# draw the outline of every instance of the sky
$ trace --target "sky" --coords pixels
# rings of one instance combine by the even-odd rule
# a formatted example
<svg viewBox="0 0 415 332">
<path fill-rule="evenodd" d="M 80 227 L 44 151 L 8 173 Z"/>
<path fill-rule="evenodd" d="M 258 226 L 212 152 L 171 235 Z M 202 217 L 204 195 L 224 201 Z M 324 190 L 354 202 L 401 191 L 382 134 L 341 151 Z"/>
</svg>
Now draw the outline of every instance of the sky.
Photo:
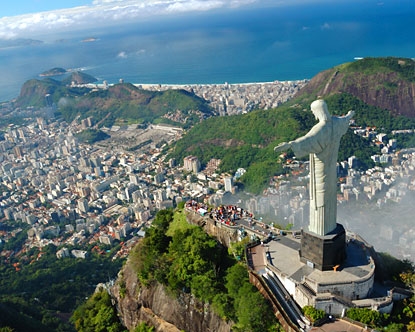
<svg viewBox="0 0 415 332">
<path fill-rule="evenodd" d="M 14 16 L 45 11 L 49 11 L 58 9 L 71 8 L 79 6 L 89 5 L 92 2 L 88 0 L 66 0 L 62 1 L 50 0 L 19 0 L 15 1 L 4 1 L 1 6 L 0 13 L 0 17 L 9 16 Z"/>
<path fill-rule="evenodd" d="M 17 0 L 15 1 L 3 1 L 0 10 L 0 39 L 33 38 L 37 35 L 45 34 L 62 30 L 71 30 L 87 28 L 93 25 L 100 26 L 147 18 L 152 16 L 182 14 L 205 11 L 238 8 L 246 6 L 282 6 L 298 4 L 320 3 L 328 0 L 58 0 Z"/>
</svg>

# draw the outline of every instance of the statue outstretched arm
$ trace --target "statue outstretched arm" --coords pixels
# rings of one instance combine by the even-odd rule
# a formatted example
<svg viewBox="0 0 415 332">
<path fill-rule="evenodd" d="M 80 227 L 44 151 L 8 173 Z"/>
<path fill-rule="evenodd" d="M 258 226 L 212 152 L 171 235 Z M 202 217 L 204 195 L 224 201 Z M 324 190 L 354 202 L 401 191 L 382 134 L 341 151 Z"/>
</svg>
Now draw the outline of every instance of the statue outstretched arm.
<svg viewBox="0 0 415 332">
<path fill-rule="evenodd" d="M 288 150 L 290 147 L 291 149 L 291 142 L 283 142 L 279 144 L 274 148 L 275 153 L 276 152 L 280 152 Z"/>
</svg>

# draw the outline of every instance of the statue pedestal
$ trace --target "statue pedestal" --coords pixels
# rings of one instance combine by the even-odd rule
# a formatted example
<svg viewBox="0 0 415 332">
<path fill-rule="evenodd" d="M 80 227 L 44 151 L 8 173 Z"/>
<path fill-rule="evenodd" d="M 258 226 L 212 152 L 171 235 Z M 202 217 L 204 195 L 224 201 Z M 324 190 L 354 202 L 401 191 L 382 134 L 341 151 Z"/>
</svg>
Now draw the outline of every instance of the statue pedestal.
<svg viewBox="0 0 415 332">
<path fill-rule="evenodd" d="M 322 271 L 331 270 L 342 263 L 346 257 L 346 234 L 344 228 L 341 224 L 337 224 L 337 227 L 330 233 L 324 236 L 320 236 L 312 232 L 302 231 L 300 255 L 300 261 L 307 264 L 307 265 Z"/>
</svg>

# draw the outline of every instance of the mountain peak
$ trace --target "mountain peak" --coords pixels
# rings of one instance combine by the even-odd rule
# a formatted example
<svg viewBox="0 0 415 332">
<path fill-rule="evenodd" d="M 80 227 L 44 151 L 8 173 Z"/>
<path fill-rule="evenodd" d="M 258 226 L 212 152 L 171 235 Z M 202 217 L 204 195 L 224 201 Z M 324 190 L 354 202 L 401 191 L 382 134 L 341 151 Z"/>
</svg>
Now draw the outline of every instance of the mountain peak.
<svg viewBox="0 0 415 332">
<path fill-rule="evenodd" d="M 308 85 L 298 93 L 295 97 L 325 98 L 331 95 L 341 93 L 348 93 L 370 105 L 379 107 L 388 110 L 394 115 L 403 115 L 408 117 L 415 118 L 415 63 L 414 59 L 404 58 L 386 57 L 388 58 L 365 58 L 352 62 L 343 64 L 319 73 L 311 79 Z"/>
</svg>

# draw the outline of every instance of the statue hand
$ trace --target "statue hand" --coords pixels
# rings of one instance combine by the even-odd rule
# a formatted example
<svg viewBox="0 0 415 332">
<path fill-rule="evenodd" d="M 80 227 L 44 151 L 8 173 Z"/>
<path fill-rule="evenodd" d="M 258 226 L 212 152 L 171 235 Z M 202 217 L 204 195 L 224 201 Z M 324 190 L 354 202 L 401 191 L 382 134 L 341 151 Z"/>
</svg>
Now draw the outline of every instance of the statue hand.
<svg viewBox="0 0 415 332">
<path fill-rule="evenodd" d="M 287 143 L 288 142 L 283 142 L 279 144 L 274 148 L 275 153 L 276 152 L 281 152 L 286 150 L 290 148 L 290 146 L 291 146 L 289 142 Z"/>
<path fill-rule="evenodd" d="M 353 117 L 355 113 L 353 110 L 351 110 L 347 113 L 346 117 L 350 118 L 349 119 Z"/>
</svg>

